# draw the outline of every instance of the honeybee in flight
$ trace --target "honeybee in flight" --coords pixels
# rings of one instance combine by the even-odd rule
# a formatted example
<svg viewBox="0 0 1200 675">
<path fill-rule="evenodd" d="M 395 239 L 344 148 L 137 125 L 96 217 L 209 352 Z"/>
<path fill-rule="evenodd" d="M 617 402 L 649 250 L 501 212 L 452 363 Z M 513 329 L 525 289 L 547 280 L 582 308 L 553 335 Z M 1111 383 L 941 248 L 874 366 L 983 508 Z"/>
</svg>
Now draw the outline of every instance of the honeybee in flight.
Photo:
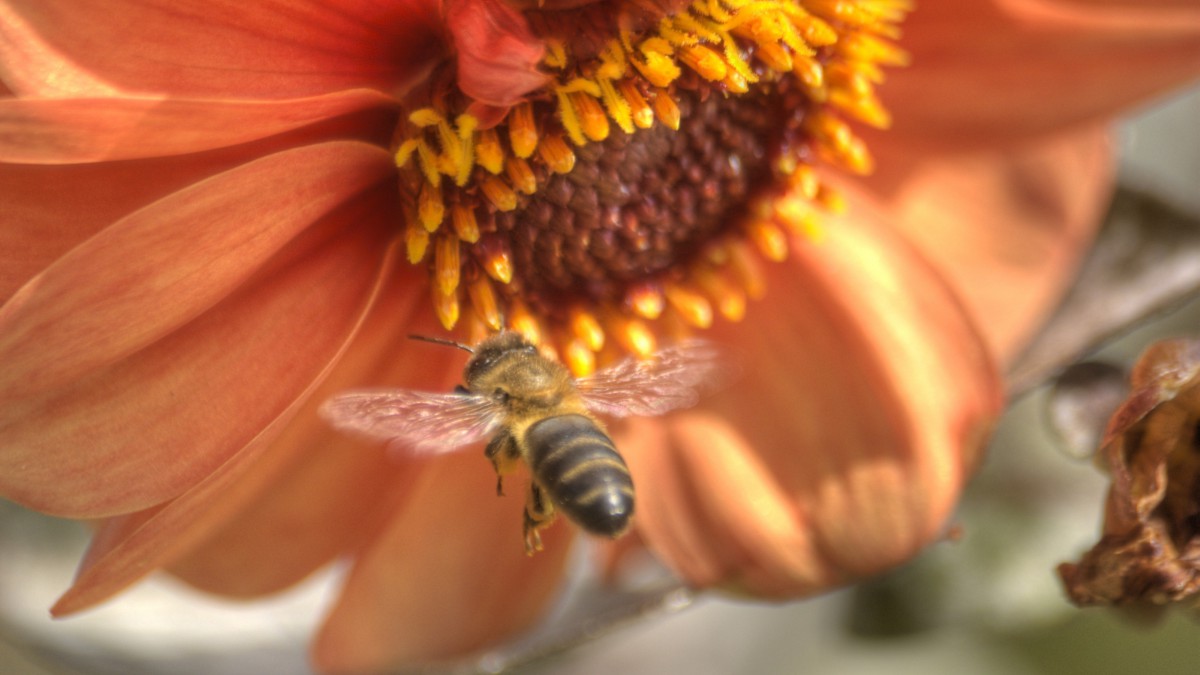
<svg viewBox="0 0 1200 675">
<path fill-rule="evenodd" d="M 497 471 L 497 493 L 502 495 L 502 480 L 524 462 L 532 473 L 524 514 L 524 539 L 527 554 L 542 549 L 539 531 L 551 524 L 559 512 L 590 533 L 616 539 L 628 529 L 634 510 L 634 488 L 628 468 L 595 413 L 613 417 L 657 415 L 696 404 L 699 390 L 715 372 L 717 351 L 707 343 L 692 340 L 659 350 L 650 360 L 629 359 L 587 377 L 575 379 L 563 365 L 546 357 L 518 332 L 503 332 L 487 338 L 473 348 L 455 342 L 420 338 L 453 346 L 472 353 L 462 374 L 465 385 L 448 394 L 399 389 L 360 390 L 341 393 L 322 404 L 321 413 L 336 428 L 387 441 L 392 452 L 420 455 L 441 454 L 490 438 L 484 453 Z"/>
</svg>

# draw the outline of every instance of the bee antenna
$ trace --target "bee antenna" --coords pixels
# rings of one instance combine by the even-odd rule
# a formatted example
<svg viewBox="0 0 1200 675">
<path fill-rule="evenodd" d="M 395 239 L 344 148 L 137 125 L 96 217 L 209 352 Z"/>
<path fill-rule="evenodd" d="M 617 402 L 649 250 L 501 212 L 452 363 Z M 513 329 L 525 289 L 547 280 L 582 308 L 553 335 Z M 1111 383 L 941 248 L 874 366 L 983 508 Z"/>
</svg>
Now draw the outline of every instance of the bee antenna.
<svg viewBox="0 0 1200 675">
<path fill-rule="evenodd" d="M 410 339 L 451 346 L 465 351 L 474 355 L 474 350 L 470 347 L 464 344 L 452 340 L 428 336 L 413 334 L 406 336 Z"/>
</svg>

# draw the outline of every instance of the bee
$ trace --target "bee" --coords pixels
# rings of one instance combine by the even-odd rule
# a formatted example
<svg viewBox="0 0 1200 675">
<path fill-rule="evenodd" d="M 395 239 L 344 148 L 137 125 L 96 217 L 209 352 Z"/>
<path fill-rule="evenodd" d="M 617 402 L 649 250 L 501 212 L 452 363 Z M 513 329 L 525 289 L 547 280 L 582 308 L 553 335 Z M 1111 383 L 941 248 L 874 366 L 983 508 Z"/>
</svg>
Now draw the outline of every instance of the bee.
<svg viewBox="0 0 1200 675">
<path fill-rule="evenodd" d="M 589 533 L 615 539 L 628 530 L 634 511 L 634 488 L 630 471 L 596 414 L 614 417 L 657 415 L 696 404 L 700 389 L 715 371 L 717 351 L 706 342 L 690 341 L 659 350 L 650 360 L 629 359 L 578 380 L 560 363 L 545 356 L 519 332 L 503 332 L 484 339 L 474 348 L 447 340 L 414 337 L 453 346 L 472 353 L 463 371 L 463 384 L 451 392 L 439 393 L 400 389 L 357 390 L 336 395 L 324 403 L 320 413 L 336 428 L 387 441 L 389 450 L 398 454 L 431 455 L 454 451 L 489 438 L 485 451 L 497 474 L 497 494 L 503 494 L 503 479 L 524 464 L 532 474 L 524 511 L 523 535 L 527 554 L 543 549 L 539 531 L 550 525 L 560 513 Z"/>
</svg>

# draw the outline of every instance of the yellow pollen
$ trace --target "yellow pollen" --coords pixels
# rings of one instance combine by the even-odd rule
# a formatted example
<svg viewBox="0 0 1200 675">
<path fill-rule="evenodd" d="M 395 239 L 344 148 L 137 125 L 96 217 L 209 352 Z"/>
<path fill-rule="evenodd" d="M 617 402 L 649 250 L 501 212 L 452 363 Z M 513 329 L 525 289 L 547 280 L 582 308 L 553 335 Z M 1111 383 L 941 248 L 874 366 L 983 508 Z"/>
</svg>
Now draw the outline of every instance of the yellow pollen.
<svg viewBox="0 0 1200 675">
<path fill-rule="evenodd" d="M 480 234 L 477 220 L 474 209 L 457 203 L 451 210 L 452 216 L 452 225 L 459 239 L 468 243 L 474 243 L 479 240 Z"/>
<path fill-rule="evenodd" d="M 481 132 L 476 147 L 476 159 L 479 165 L 492 174 L 498 174 L 504 167 L 504 152 L 497 133 L 494 129 L 488 129 Z"/>
<path fill-rule="evenodd" d="M 571 104 L 574 108 L 582 134 L 590 141 L 601 141 L 607 139 L 610 129 L 608 119 L 598 100 L 583 92 L 574 92 L 569 95 Z M 585 143 L 576 143 L 580 146 Z"/>
<path fill-rule="evenodd" d="M 535 344 L 542 342 L 542 330 L 540 324 L 527 305 L 518 298 L 514 298 L 510 303 L 508 311 L 508 320 L 509 328 L 520 333 Z"/>
<path fill-rule="evenodd" d="M 418 212 L 420 221 L 425 230 L 432 233 L 438 229 L 444 218 L 445 208 L 442 196 L 441 188 L 428 183 L 422 186 L 418 201 Z"/>
<path fill-rule="evenodd" d="M 411 264 L 416 264 L 420 262 L 424 259 L 428 246 L 429 240 L 429 233 L 425 228 L 411 222 L 406 228 L 405 234 L 407 258 Z"/>
<path fill-rule="evenodd" d="M 507 175 L 513 187 L 518 191 L 528 195 L 534 194 L 537 190 L 537 181 L 532 169 L 526 160 L 518 158 L 511 158 L 506 164 Z"/>
<path fill-rule="evenodd" d="M 459 283 L 461 267 L 459 241 L 455 236 L 439 236 L 436 241 L 435 252 L 435 280 L 443 295 L 451 295 L 457 288 Z"/>
<path fill-rule="evenodd" d="M 615 336 L 618 342 L 625 350 L 641 358 L 648 358 L 657 348 L 657 341 L 653 333 L 643 321 L 632 318 L 620 316 L 613 316 L 610 320 L 609 333 Z"/>
<path fill-rule="evenodd" d="M 533 105 L 528 102 L 523 102 L 514 107 L 509 119 L 509 135 L 511 148 L 516 157 L 526 159 L 532 156 L 538 145 L 539 135 L 533 115 Z"/>
<path fill-rule="evenodd" d="M 574 152 L 569 146 L 561 135 L 555 134 L 547 137 L 538 146 L 539 156 L 551 171 L 558 174 L 567 174 L 574 168 L 576 157 Z"/>
<path fill-rule="evenodd" d="M 487 275 L 493 279 L 507 285 L 512 280 L 513 268 L 510 254 L 508 248 L 499 237 L 490 237 L 479 245 L 482 266 Z"/>
<path fill-rule="evenodd" d="M 716 306 L 717 310 L 725 319 L 735 322 L 739 321 L 745 316 L 746 302 L 746 296 L 744 292 L 713 268 L 706 266 L 700 269 L 696 270 L 695 279 L 702 290 Z"/>
<path fill-rule="evenodd" d="M 468 283 L 468 291 L 474 310 L 488 327 L 493 331 L 499 331 L 502 327 L 501 315 L 494 289 L 487 277 L 480 277 Z"/>
<path fill-rule="evenodd" d="M 765 274 L 758 258 L 754 255 L 743 241 L 736 240 L 729 242 L 727 250 L 730 268 L 749 298 L 756 300 L 762 298 L 766 291 L 766 283 Z"/>
<path fill-rule="evenodd" d="M 459 306 L 457 293 L 443 293 L 439 284 L 433 284 L 432 289 L 433 303 L 435 314 L 445 329 L 449 330 L 453 328 L 459 319 Z"/>
<path fill-rule="evenodd" d="M 605 340 L 605 334 L 598 320 L 589 312 L 579 307 L 575 307 L 571 311 L 569 317 L 569 323 L 572 333 L 592 351 L 598 351 L 603 348 Z"/>
<path fill-rule="evenodd" d="M 664 91 L 660 91 L 654 100 L 653 106 L 655 115 L 659 121 L 669 128 L 676 131 L 680 128 L 681 120 L 681 113 L 679 107 L 669 94 Z"/>
<path fill-rule="evenodd" d="M 563 353 L 564 362 L 577 378 L 591 374 L 595 369 L 595 353 L 580 339 L 576 338 L 568 340 L 564 346 Z"/>
<path fill-rule="evenodd" d="M 481 185 L 482 190 L 486 198 L 500 211 L 513 211 L 517 206 L 518 202 L 517 195 L 508 184 L 496 177 L 493 176 L 485 178 Z"/>
<path fill-rule="evenodd" d="M 656 282 L 648 281 L 636 284 L 629 289 L 626 296 L 627 303 L 637 315 L 647 319 L 656 319 L 662 314 L 664 307 L 664 297 L 662 289 Z"/>
<path fill-rule="evenodd" d="M 618 86 L 619 93 L 625 100 L 630 109 L 630 113 L 633 124 L 639 129 L 647 129 L 653 126 L 654 118 L 654 112 L 633 80 L 622 80 Z"/>
<path fill-rule="evenodd" d="M 787 258 L 788 246 L 786 234 L 774 223 L 767 221 L 756 221 L 749 226 L 749 235 L 765 258 L 775 262 L 781 262 Z"/>
<path fill-rule="evenodd" d="M 668 284 L 665 289 L 666 298 L 671 305 L 687 323 L 697 328 L 707 328 L 711 326 L 713 319 L 713 314 L 711 305 L 705 297 L 696 291 L 678 284 Z"/>
<path fill-rule="evenodd" d="M 679 55 L 682 62 L 707 80 L 716 82 L 724 80 L 728 72 L 728 66 L 721 56 L 707 47 L 698 45 L 682 47 Z"/>
</svg>

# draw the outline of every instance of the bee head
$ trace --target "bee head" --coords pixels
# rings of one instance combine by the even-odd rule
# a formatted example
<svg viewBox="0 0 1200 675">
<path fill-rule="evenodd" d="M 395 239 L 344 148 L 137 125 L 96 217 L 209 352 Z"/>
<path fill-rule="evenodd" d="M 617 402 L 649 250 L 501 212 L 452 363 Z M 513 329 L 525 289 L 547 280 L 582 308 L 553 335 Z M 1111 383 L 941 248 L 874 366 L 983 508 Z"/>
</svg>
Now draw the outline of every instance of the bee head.
<svg viewBox="0 0 1200 675">
<path fill-rule="evenodd" d="M 464 370 L 464 380 L 469 388 L 483 379 L 500 364 L 511 358 L 518 356 L 534 356 L 538 354 L 537 348 L 519 333 L 515 332 L 503 332 L 485 339 L 475 347 L 473 356 L 469 359 Z"/>
</svg>

